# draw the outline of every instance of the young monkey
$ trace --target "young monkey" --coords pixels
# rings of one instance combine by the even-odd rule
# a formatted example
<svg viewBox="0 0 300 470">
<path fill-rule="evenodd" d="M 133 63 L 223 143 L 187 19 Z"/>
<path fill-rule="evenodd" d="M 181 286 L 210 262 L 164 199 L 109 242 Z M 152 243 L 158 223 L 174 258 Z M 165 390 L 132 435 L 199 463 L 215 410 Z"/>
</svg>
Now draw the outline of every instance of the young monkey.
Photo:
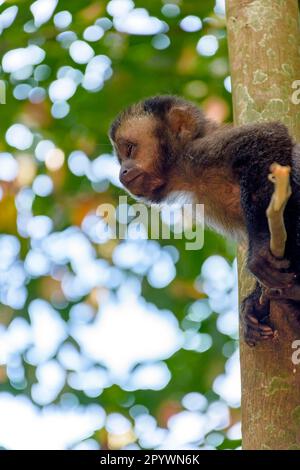
<svg viewBox="0 0 300 470">
<path fill-rule="evenodd" d="M 173 193 L 190 192 L 195 202 L 203 203 L 205 208 L 205 222 L 211 227 L 238 240 L 248 239 L 248 268 L 258 280 L 254 291 L 243 302 L 242 317 L 245 340 L 251 347 L 262 340 L 273 339 L 274 332 L 269 321 L 269 302 L 260 305 L 261 285 L 268 289 L 269 296 L 287 300 L 300 313 L 300 295 L 295 295 L 296 276 L 300 271 L 300 146 L 293 141 L 284 125 L 278 122 L 252 124 L 236 127 L 220 125 L 206 118 L 202 111 L 193 104 L 175 96 L 157 96 L 133 105 L 121 113 L 112 124 L 109 135 L 121 165 L 120 180 L 128 191 L 136 198 L 142 198 L 150 203 L 161 203 L 168 200 Z M 270 165 L 274 162 L 292 167 L 291 178 L 292 194 L 285 211 L 285 223 L 288 235 L 284 260 L 275 258 L 269 250 L 270 238 L 266 213 L 273 191 L 273 185 L 268 179 Z"/>
</svg>

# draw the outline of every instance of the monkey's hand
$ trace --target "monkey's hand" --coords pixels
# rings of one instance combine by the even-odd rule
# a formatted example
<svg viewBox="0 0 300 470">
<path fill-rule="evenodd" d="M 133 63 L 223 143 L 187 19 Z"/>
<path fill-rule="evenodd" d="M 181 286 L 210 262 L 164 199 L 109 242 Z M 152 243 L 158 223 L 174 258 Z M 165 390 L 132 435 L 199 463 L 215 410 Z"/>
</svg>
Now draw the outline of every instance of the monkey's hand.
<svg viewBox="0 0 300 470">
<path fill-rule="evenodd" d="M 253 247 L 252 247 L 248 262 L 248 268 L 261 284 L 268 289 L 287 289 L 295 285 L 296 279 L 295 274 L 289 271 L 290 263 L 287 259 L 280 259 L 273 256 L 270 251 L 268 243 Z"/>
<path fill-rule="evenodd" d="M 267 301 L 260 305 L 261 290 L 258 285 L 255 290 L 242 302 L 241 311 L 242 328 L 245 341 L 250 347 L 254 347 L 259 342 L 272 339 L 275 337 L 275 333 L 271 326 L 268 322 L 269 318 L 269 302 Z"/>
</svg>

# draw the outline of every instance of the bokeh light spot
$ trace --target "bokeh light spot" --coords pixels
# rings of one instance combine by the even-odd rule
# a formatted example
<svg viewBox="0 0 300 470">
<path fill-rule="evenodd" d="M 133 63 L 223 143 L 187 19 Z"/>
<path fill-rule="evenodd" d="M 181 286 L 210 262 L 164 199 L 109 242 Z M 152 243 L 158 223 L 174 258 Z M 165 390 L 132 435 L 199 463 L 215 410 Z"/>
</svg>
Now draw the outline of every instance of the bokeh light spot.
<svg viewBox="0 0 300 470">
<path fill-rule="evenodd" d="M 13 124 L 7 131 L 5 136 L 6 138 L 7 143 L 11 146 L 16 148 L 20 150 L 25 150 L 31 147 L 31 146 L 33 142 L 33 135 L 29 129 L 25 125 L 21 124 Z"/>
<path fill-rule="evenodd" d="M 46 167 L 51 171 L 56 171 L 60 169 L 63 166 L 64 162 L 64 152 L 60 149 L 58 148 L 54 148 L 49 150 L 46 154 L 45 161 Z"/>
<path fill-rule="evenodd" d="M 198 41 L 197 46 L 196 48 L 199 54 L 205 56 L 213 56 L 217 51 L 219 46 L 217 38 L 213 35 L 205 35 Z"/>
</svg>

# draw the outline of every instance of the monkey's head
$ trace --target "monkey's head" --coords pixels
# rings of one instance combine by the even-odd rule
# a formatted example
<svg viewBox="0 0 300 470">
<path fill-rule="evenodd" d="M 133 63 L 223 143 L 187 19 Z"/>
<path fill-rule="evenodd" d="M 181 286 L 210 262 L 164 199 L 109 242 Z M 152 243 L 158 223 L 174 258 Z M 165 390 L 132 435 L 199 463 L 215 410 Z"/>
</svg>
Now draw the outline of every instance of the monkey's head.
<svg viewBox="0 0 300 470">
<path fill-rule="evenodd" d="M 142 198 L 150 202 L 161 202 L 170 191 L 177 190 L 175 180 L 180 178 L 184 156 L 188 154 L 189 145 L 196 139 L 203 137 L 211 124 L 205 117 L 200 109 L 191 103 L 173 96 L 157 96 L 143 101 L 129 107 L 119 114 L 111 126 L 109 135 L 121 165 L 120 174 L 120 180 L 127 190 L 136 197 Z"/>
</svg>

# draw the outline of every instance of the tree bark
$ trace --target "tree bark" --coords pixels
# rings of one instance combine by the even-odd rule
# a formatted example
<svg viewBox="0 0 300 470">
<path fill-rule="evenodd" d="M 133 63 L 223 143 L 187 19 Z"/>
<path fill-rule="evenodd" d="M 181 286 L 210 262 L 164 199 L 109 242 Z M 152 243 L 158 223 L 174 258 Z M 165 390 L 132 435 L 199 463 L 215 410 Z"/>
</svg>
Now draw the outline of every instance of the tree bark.
<svg viewBox="0 0 300 470">
<path fill-rule="evenodd" d="M 279 120 L 287 125 L 292 135 L 300 142 L 300 106 L 292 103 L 293 82 L 300 79 L 298 4 L 297 0 L 226 0 L 229 52 L 233 91 L 234 122 L 238 124 L 275 120 Z M 299 323 L 281 303 L 272 301 L 271 308 L 271 318 L 279 337 L 250 349 L 240 337 L 242 392 L 242 423 L 243 449 L 300 449 L 300 365 L 293 364 L 292 357 L 294 350 L 292 346 L 293 342 L 300 339 Z M 245 269 L 245 248 L 239 248 L 239 265 L 240 299 L 244 298 L 252 288 L 253 280 Z"/>
</svg>

